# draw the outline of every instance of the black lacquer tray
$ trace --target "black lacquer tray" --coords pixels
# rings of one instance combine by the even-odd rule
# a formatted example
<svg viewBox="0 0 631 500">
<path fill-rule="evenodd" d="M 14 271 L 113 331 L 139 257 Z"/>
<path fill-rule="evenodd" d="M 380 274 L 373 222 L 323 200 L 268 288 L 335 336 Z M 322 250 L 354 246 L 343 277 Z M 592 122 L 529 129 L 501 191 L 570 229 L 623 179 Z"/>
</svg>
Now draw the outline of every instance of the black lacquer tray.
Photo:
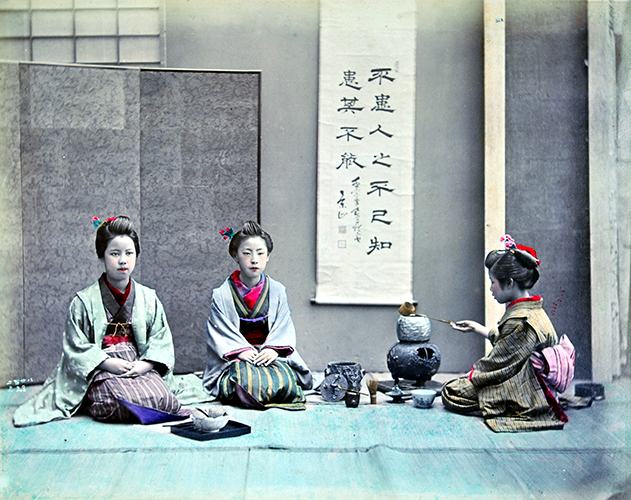
<svg viewBox="0 0 631 500">
<path fill-rule="evenodd" d="M 223 428 L 218 431 L 212 432 L 202 431 L 195 428 L 193 422 L 187 422 L 170 426 L 171 428 L 171 433 L 175 434 L 179 436 L 200 441 L 204 441 L 234 437 L 251 433 L 251 427 L 242 423 L 230 420 Z"/>
</svg>

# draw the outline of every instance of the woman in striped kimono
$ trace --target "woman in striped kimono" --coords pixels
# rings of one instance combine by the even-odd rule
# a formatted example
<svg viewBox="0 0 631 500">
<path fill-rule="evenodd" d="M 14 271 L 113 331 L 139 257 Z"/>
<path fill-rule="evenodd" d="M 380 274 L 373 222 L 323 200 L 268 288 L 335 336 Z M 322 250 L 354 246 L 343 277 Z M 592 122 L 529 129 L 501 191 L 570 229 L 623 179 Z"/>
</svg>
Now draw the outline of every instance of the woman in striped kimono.
<svg viewBox="0 0 631 500">
<path fill-rule="evenodd" d="M 229 252 L 239 267 L 219 288 L 213 290 L 211 310 L 207 325 L 207 340 L 208 362 L 204 375 L 204 385 L 207 391 L 225 403 L 259 409 L 274 407 L 289 409 L 305 409 L 304 389 L 310 389 L 313 383 L 311 372 L 296 350 L 296 336 L 288 305 L 285 287 L 264 273 L 273 245 L 270 235 L 255 222 L 249 221 L 235 235 L 229 227 L 222 231 L 224 238 L 230 239 Z"/>
<path fill-rule="evenodd" d="M 507 249 L 491 251 L 486 257 L 485 264 L 489 271 L 492 295 L 500 303 L 508 306 L 497 328 L 489 328 L 474 321 L 461 321 L 451 326 L 460 331 L 477 333 L 488 339 L 493 347 L 490 353 L 476 362 L 467 376 L 447 382 L 442 389 L 442 400 L 446 409 L 463 414 L 482 416 L 489 427 L 496 432 L 513 432 L 563 428 L 567 418 L 555 397 L 530 362 L 532 353 L 554 345 L 558 342 L 556 331 L 543 308 L 543 299 L 539 296 L 531 296 L 529 291 L 539 279 L 539 262 L 533 249 L 515 244 L 510 235 L 501 238 Z"/>
<path fill-rule="evenodd" d="M 96 218 L 92 219 L 96 228 L 96 251 L 105 271 L 95 283 L 77 293 L 70 305 L 63 341 L 63 354 L 56 368 L 40 390 L 16 409 L 13 418 L 14 425 L 19 427 L 69 418 L 83 406 L 94 419 L 110 422 L 137 422 L 136 417 L 124 402 L 143 408 L 157 409 L 170 414 L 177 414 L 181 409 L 181 402 L 174 394 L 188 390 L 187 384 L 175 381 L 172 373 L 174 362 L 174 350 L 172 338 L 163 307 L 154 290 L 144 286 L 131 279 L 140 250 L 139 240 L 130 220 L 123 215 L 102 223 Z M 200 380 L 197 396 L 204 394 Z"/>
</svg>

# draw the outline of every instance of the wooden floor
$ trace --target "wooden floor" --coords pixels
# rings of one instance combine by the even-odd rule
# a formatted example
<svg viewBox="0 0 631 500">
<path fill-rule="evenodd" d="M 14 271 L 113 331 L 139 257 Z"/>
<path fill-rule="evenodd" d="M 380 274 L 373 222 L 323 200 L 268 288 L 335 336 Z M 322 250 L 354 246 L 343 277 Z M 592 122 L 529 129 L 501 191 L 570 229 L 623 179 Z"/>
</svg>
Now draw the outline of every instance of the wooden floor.
<svg viewBox="0 0 631 500">
<path fill-rule="evenodd" d="M 570 419 L 564 430 L 513 434 L 494 434 L 480 419 L 447 413 L 438 398 L 431 410 L 416 409 L 410 402 L 394 405 L 382 394 L 377 405 L 371 405 L 365 396 L 358 408 L 346 408 L 343 403 L 324 403 L 318 394 L 309 396 L 308 410 L 299 412 L 272 409 L 265 412 L 232 409 L 232 419 L 252 426 L 251 434 L 214 441 L 200 442 L 170 434 L 168 427 L 156 426 L 102 424 L 85 417 L 16 430 L 11 424 L 12 409 L 29 393 L 0 390 L 0 437 L 2 441 L 0 497 L 4 499 L 131 499 L 135 500 L 312 499 L 557 499 L 568 500 L 631 499 L 631 382 L 624 378 L 606 386 L 606 399 L 584 409 L 567 411 Z"/>
</svg>

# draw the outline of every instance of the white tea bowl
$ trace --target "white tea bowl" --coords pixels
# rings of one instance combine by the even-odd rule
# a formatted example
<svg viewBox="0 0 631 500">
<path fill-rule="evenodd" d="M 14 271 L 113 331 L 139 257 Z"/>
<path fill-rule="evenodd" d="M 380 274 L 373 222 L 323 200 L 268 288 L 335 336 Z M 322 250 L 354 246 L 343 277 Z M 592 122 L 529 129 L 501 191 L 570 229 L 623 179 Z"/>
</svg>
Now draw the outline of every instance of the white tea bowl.
<svg viewBox="0 0 631 500">
<path fill-rule="evenodd" d="M 228 422 L 231 416 L 223 410 L 218 411 L 214 408 L 210 409 L 205 409 L 197 408 L 191 412 L 191 419 L 195 428 L 201 431 L 208 432 L 216 432 L 223 428 Z"/>
<path fill-rule="evenodd" d="M 416 389 L 409 392 L 411 393 L 414 405 L 419 408 L 430 408 L 437 394 L 436 391 L 429 389 Z"/>
</svg>

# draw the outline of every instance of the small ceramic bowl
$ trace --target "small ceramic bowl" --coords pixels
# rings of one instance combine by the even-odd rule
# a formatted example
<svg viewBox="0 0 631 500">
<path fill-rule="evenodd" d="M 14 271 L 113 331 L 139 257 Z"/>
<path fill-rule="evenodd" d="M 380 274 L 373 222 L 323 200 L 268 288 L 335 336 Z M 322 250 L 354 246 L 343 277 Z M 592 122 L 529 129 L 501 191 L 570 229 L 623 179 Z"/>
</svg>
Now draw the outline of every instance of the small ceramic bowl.
<svg viewBox="0 0 631 500">
<path fill-rule="evenodd" d="M 436 391 L 428 389 L 416 389 L 411 391 L 411 393 L 414 405 L 419 408 L 430 408 L 437 394 Z"/>
<path fill-rule="evenodd" d="M 204 432 L 216 432 L 225 427 L 231 416 L 222 408 L 214 408 L 197 408 L 191 412 L 191 419 L 195 428 Z"/>
</svg>

